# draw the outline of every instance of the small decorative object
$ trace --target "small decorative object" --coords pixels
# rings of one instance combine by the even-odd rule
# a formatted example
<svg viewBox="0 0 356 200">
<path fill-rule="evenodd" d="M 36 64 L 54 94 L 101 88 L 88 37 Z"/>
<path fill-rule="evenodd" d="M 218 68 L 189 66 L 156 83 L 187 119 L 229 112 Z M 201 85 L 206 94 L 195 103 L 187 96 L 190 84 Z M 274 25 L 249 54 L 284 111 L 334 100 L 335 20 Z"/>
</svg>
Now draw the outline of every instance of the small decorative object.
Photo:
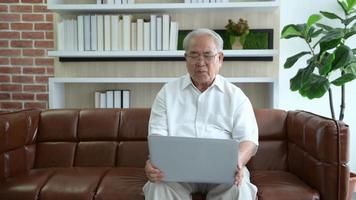
<svg viewBox="0 0 356 200">
<path fill-rule="evenodd" d="M 241 19 L 241 17 L 237 23 L 236 23 L 230 19 L 229 20 L 227 25 L 225 26 L 228 38 L 232 49 L 242 49 L 246 39 L 246 37 L 249 33 L 249 28 L 247 20 Z"/>
</svg>

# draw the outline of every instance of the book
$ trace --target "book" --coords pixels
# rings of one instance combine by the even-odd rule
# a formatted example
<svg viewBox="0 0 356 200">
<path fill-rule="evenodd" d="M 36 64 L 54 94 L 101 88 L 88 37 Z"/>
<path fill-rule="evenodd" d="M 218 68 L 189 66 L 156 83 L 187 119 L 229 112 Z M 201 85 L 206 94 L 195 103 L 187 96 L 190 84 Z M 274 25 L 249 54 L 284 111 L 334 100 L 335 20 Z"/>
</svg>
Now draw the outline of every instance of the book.
<svg viewBox="0 0 356 200">
<path fill-rule="evenodd" d="M 149 51 L 150 49 L 150 22 L 144 22 L 144 28 L 143 33 L 144 31 L 143 42 L 144 40 L 143 48 L 144 46 L 143 50 L 145 51 Z"/>
<path fill-rule="evenodd" d="M 131 46 L 130 50 L 132 51 L 136 51 L 137 49 L 137 24 L 136 22 L 132 22 L 131 25 Z"/>
<path fill-rule="evenodd" d="M 123 15 L 123 50 L 126 51 L 130 51 L 131 47 L 130 48 L 131 44 L 131 15 Z"/>
<path fill-rule="evenodd" d="M 96 108 L 100 108 L 100 96 L 101 92 L 99 91 L 95 91 L 94 96 L 94 107 Z"/>
<path fill-rule="evenodd" d="M 98 50 L 97 47 L 97 19 L 95 15 L 91 15 L 90 17 L 90 21 L 91 25 L 90 30 L 91 46 L 91 50 L 93 51 L 97 51 Z"/>
<path fill-rule="evenodd" d="M 104 15 L 104 50 L 107 51 L 111 51 L 111 16 L 109 15 Z"/>
<path fill-rule="evenodd" d="M 156 21 L 156 48 L 157 51 L 161 51 L 162 49 L 162 16 L 157 16 Z"/>
<path fill-rule="evenodd" d="M 178 31 L 179 33 L 178 27 L 178 23 L 173 21 L 171 21 L 170 30 L 170 37 L 169 46 L 169 50 L 174 51 L 178 50 L 177 49 L 178 43 Z"/>
<path fill-rule="evenodd" d="M 58 21 L 57 28 L 57 46 L 58 50 L 65 50 L 65 36 L 64 32 L 65 34 L 64 26 L 64 22 L 63 20 L 59 22 Z"/>
<path fill-rule="evenodd" d="M 78 37 L 77 35 L 78 43 L 78 51 L 84 51 L 84 17 L 83 15 L 79 15 L 78 17 L 77 15 L 77 23 Z"/>
<path fill-rule="evenodd" d="M 100 51 L 104 51 L 104 19 L 103 15 L 96 15 L 97 19 L 97 50 Z"/>
<path fill-rule="evenodd" d="M 112 46 L 111 50 L 115 51 L 119 50 L 119 16 L 117 15 L 111 15 L 111 48 Z"/>
<path fill-rule="evenodd" d="M 106 108 L 106 92 L 100 92 L 100 108 Z"/>
<path fill-rule="evenodd" d="M 170 19 L 169 15 L 165 14 L 162 17 L 162 50 L 166 50 L 165 51 L 169 50 L 170 46 L 169 47 L 170 33 Z"/>
<path fill-rule="evenodd" d="M 155 15 L 150 15 L 150 47 L 151 51 L 155 51 L 157 50 L 156 45 L 157 47 L 156 40 L 157 35 L 156 32 L 156 20 L 157 16 Z"/>
<path fill-rule="evenodd" d="M 137 19 L 137 47 L 137 51 L 143 51 L 144 43 L 143 45 L 144 41 L 144 34 L 143 30 L 144 28 L 144 24 L 143 19 Z"/>
<path fill-rule="evenodd" d="M 106 93 L 106 108 L 113 108 L 114 106 L 114 91 L 112 90 L 107 90 Z"/>
<path fill-rule="evenodd" d="M 91 21 L 90 15 L 85 15 L 84 18 L 84 50 L 86 51 L 90 51 L 91 49 L 91 37 L 90 33 L 91 31 L 91 27 L 90 29 L 91 24 L 90 19 Z"/>
<path fill-rule="evenodd" d="M 122 108 L 129 108 L 130 106 L 130 91 L 128 90 L 122 90 Z"/>
<path fill-rule="evenodd" d="M 122 108 L 122 91 L 120 90 L 114 90 L 114 108 Z"/>
</svg>

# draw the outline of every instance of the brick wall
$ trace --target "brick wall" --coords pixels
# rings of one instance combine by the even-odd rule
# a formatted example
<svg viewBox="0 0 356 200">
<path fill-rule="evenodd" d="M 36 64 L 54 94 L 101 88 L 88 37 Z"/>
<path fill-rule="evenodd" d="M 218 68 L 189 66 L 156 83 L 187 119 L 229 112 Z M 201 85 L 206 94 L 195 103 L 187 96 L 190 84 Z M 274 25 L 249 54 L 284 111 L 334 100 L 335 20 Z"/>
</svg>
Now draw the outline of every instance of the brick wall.
<svg viewBox="0 0 356 200">
<path fill-rule="evenodd" d="M 52 50 L 54 46 L 53 19 L 53 14 L 47 11 L 46 4 L 46 0 L 0 0 L 0 111 L 10 111 L 29 108 L 39 108 L 43 109 L 48 108 L 48 78 L 54 75 L 54 59 L 47 56 L 47 51 Z"/>
</svg>

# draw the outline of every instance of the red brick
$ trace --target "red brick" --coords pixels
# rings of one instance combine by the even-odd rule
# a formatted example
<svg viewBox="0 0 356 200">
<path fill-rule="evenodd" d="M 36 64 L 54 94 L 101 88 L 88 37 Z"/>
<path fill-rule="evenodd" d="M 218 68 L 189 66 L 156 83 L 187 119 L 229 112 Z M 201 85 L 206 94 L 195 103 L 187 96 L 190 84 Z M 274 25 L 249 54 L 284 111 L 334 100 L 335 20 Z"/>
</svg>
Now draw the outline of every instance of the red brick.
<svg viewBox="0 0 356 200">
<path fill-rule="evenodd" d="M 47 103 L 45 102 L 25 102 L 25 109 L 35 108 L 40 109 L 47 109 Z"/>
<path fill-rule="evenodd" d="M 23 14 L 22 16 L 22 20 L 25 21 L 44 21 L 44 15 L 42 14 Z"/>
<path fill-rule="evenodd" d="M 44 1 L 42 0 L 21 0 L 22 3 L 41 3 Z"/>
<path fill-rule="evenodd" d="M 9 42 L 6 40 L 0 40 L 0 47 L 9 47 Z"/>
<path fill-rule="evenodd" d="M 0 55 L 3 56 L 20 56 L 21 52 L 20 50 L 16 49 L 0 49 Z"/>
<path fill-rule="evenodd" d="M 48 101 L 48 94 L 36 94 L 36 100 L 44 101 Z"/>
<path fill-rule="evenodd" d="M 15 83 L 33 83 L 33 76 L 27 76 L 19 75 L 17 76 L 12 76 L 12 82 Z"/>
<path fill-rule="evenodd" d="M 9 29 L 10 25 L 9 27 L 9 23 L 0 23 L 0 30 L 5 30 Z"/>
<path fill-rule="evenodd" d="M 41 49 L 25 49 L 21 50 L 23 51 L 23 56 L 30 56 L 32 57 L 41 56 L 41 57 L 45 55 L 45 50 Z"/>
<path fill-rule="evenodd" d="M 11 58 L 11 64 L 14 65 L 33 65 L 33 58 Z"/>
<path fill-rule="evenodd" d="M 53 14 L 46 14 L 46 21 L 50 21 L 53 22 Z"/>
<path fill-rule="evenodd" d="M 47 74 L 50 75 L 54 75 L 54 67 L 48 67 L 47 70 Z"/>
<path fill-rule="evenodd" d="M 46 72 L 46 68 L 44 67 L 23 67 L 22 72 L 25 74 L 45 74 Z"/>
<path fill-rule="evenodd" d="M 8 13 L 4 14 L 0 14 L 0 21 L 6 22 L 13 21 L 20 21 L 20 14 L 11 14 Z"/>
<path fill-rule="evenodd" d="M 35 30 L 53 30 L 53 23 L 36 23 L 35 26 Z"/>
<path fill-rule="evenodd" d="M 54 33 L 52 32 L 46 32 L 46 39 L 54 39 Z"/>
<path fill-rule="evenodd" d="M 54 64 L 54 59 L 52 58 L 35 58 L 35 65 L 44 66 L 53 66 Z"/>
<path fill-rule="evenodd" d="M 33 24 L 31 23 L 12 23 L 11 25 L 11 29 L 14 30 L 33 30 Z"/>
<path fill-rule="evenodd" d="M 10 11 L 13 12 L 22 12 L 20 13 L 25 12 L 32 12 L 32 6 L 30 5 L 11 5 L 10 7 Z"/>
<path fill-rule="evenodd" d="M 0 5 L 0 12 L 8 12 L 8 6 L 6 5 Z"/>
<path fill-rule="evenodd" d="M 22 32 L 22 38 L 25 39 L 44 39 L 44 32 Z"/>
<path fill-rule="evenodd" d="M 21 87 L 22 89 L 21 85 L 17 84 L 1 84 L 0 87 L 0 91 L 11 91 L 9 92 L 16 91 L 21 91 Z"/>
<path fill-rule="evenodd" d="M 24 91 L 28 91 L 39 92 L 45 92 L 46 90 L 46 86 L 44 85 L 24 85 Z"/>
<path fill-rule="evenodd" d="M 11 47 L 33 47 L 33 41 L 31 40 L 14 40 L 16 41 L 11 41 Z"/>
<path fill-rule="evenodd" d="M 9 100 L 10 98 L 10 94 L 8 93 L 0 93 L 0 100 Z"/>
<path fill-rule="evenodd" d="M 0 0 L 0 3 L 19 3 L 19 0 Z"/>
<path fill-rule="evenodd" d="M 49 12 L 47 8 L 47 6 L 41 5 L 34 5 L 34 12 Z"/>
<path fill-rule="evenodd" d="M 36 76 L 35 78 L 35 82 L 40 83 L 48 83 L 48 78 L 50 77 L 46 76 Z"/>
<path fill-rule="evenodd" d="M 0 75 L 0 82 L 3 82 L 1 83 L 8 82 L 6 83 L 10 82 L 10 76 L 4 75 Z"/>
<path fill-rule="evenodd" d="M 7 32 L 0 32 L 0 38 L 3 39 L 19 39 L 20 37 L 20 33 L 18 32 L 9 32 L 5 31 Z"/>
<path fill-rule="evenodd" d="M 0 102 L 0 108 L 5 109 L 22 109 L 22 103 L 20 102 Z"/>
<path fill-rule="evenodd" d="M 0 73 L 4 73 L 13 74 L 21 73 L 21 68 L 19 67 L 15 67 L 1 66 L 0 69 Z"/>
<path fill-rule="evenodd" d="M 52 41 L 35 41 L 35 47 L 40 48 L 47 48 L 45 49 L 49 48 L 53 48 L 54 46 L 54 42 Z"/>
<path fill-rule="evenodd" d="M 8 65 L 9 63 L 9 58 L 0 58 L 0 65 Z"/>
<path fill-rule="evenodd" d="M 15 100 L 34 100 L 35 95 L 32 93 L 13 93 L 12 95 L 12 99 Z"/>
</svg>

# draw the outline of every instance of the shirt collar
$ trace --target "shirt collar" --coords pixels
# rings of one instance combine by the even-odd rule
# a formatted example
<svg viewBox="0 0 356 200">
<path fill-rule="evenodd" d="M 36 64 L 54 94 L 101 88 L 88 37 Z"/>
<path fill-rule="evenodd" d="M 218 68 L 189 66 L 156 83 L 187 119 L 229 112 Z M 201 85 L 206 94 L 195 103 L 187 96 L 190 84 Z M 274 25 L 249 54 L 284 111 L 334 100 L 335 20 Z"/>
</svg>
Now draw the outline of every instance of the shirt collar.
<svg viewBox="0 0 356 200">
<path fill-rule="evenodd" d="M 226 91 L 224 90 L 223 81 L 223 77 L 218 74 L 217 74 L 213 83 L 210 87 L 216 86 L 221 92 L 222 92 Z M 194 86 L 192 82 L 189 74 L 188 74 L 186 75 L 185 75 L 182 86 L 182 90 L 186 88 L 190 85 Z"/>
</svg>

